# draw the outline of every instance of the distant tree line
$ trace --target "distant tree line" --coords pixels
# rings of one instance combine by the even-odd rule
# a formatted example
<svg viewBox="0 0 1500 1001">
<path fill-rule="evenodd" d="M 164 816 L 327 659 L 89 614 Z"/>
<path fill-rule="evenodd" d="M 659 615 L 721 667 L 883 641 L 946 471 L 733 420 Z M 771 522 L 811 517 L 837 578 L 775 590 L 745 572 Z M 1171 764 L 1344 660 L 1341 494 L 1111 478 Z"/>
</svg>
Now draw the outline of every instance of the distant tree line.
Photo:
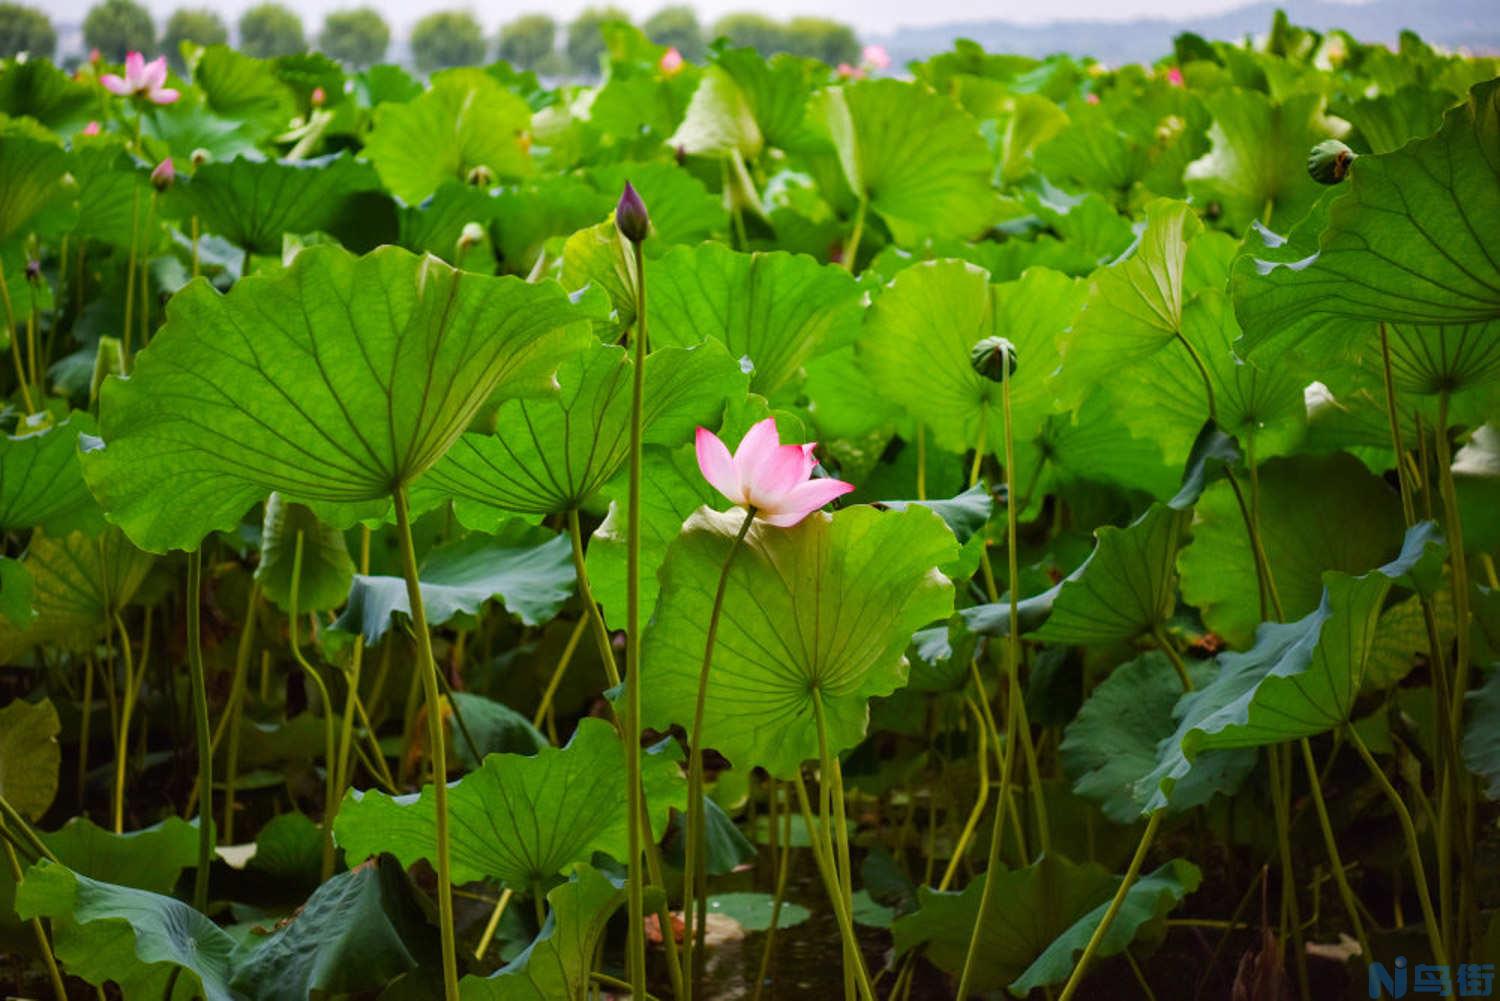
<svg viewBox="0 0 1500 1001">
<path fill-rule="evenodd" d="M 491 40 L 473 14 L 460 8 L 429 13 L 413 24 L 410 36 L 412 59 L 421 72 L 482 63 L 493 57 L 541 74 L 594 76 L 599 70 L 605 43 L 601 27 L 612 21 L 630 22 L 629 15 L 614 7 L 593 7 L 563 26 L 546 14 L 527 14 L 502 25 L 497 40 Z M 780 22 L 756 13 L 729 14 L 705 28 L 691 7 L 673 4 L 658 11 L 639 26 L 657 44 L 675 47 L 688 60 L 702 59 L 710 40 L 721 37 L 768 55 L 784 52 L 832 63 L 857 62 L 861 47 L 851 26 L 823 18 L 800 17 Z M 236 23 L 239 50 L 261 58 L 303 53 L 312 45 L 349 66 L 364 67 L 385 59 L 391 40 L 391 28 L 375 8 L 361 7 L 328 13 L 315 39 L 306 34 L 301 16 L 282 3 L 262 2 L 245 10 Z M 209 7 L 180 8 L 168 18 L 159 35 L 149 11 L 137 0 L 102 0 L 89 10 L 82 25 L 85 43 L 106 59 L 118 63 L 127 52 L 164 53 L 180 68 L 182 42 L 200 45 L 226 44 L 230 39 L 229 26 Z M 0 1 L 0 58 L 23 52 L 51 58 L 56 55 L 57 35 L 47 15 L 38 8 Z"/>
</svg>

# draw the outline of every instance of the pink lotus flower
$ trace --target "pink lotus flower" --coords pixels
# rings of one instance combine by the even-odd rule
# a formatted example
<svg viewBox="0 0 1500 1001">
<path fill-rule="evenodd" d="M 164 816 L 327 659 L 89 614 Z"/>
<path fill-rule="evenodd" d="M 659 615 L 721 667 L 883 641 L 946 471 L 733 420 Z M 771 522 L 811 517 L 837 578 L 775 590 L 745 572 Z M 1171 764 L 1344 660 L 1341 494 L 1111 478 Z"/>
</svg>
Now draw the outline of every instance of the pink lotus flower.
<svg viewBox="0 0 1500 1001">
<path fill-rule="evenodd" d="M 864 69 L 855 67 L 847 63 L 839 63 L 836 69 L 836 73 L 840 78 L 853 80 L 862 79 L 867 75 Z"/>
<path fill-rule="evenodd" d="M 1085 97 L 1086 104 L 1095 105 L 1100 104 L 1100 98 L 1098 94 L 1092 93 L 1088 93 Z"/>
<path fill-rule="evenodd" d="M 879 45 L 866 45 L 862 51 L 862 65 L 869 69 L 876 71 L 883 71 L 891 65 L 891 59 L 886 49 Z"/>
<path fill-rule="evenodd" d="M 101 130 L 100 123 L 96 120 L 92 120 L 81 130 L 81 134 L 85 136 L 96 136 L 100 134 Z"/>
<path fill-rule="evenodd" d="M 180 98 L 179 90 L 165 87 L 167 76 L 167 67 L 165 57 L 159 57 L 148 64 L 140 52 L 129 52 L 126 57 L 124 78 L 112 73 L 102 75 L 99 80 L 108 91 L 120 96 L 143 96 L 153 103 L 161 105 L 172 104 Z"/>
<path fill-rule="evenodd" d="M 734 504 L 754 509 L 756 517 L 776 527 L 791 527 L 834 499 L 853 490 L 853 484 L 830 478 L 811 478 L 816 462 L 813 453 L 816 444 L 781 445 L 774 418 L 766 418 L 753 426 L 746 434 L 733 455 L 717 436 L 702 426 L 697 429 L 696 450 L 700 470 L 709 483 Z"/>
<path fill-rule="evenodd" d="M 1174 66 L 1169 68 L 1166 75 L 1169 85 L 1180 88 L 1185 86 L 1182 72 L 1179 67 Z"/>
<path fill-rule="evenodd" d="M 669 78 L 678 74 L 682 69 L 685 63 L 684 57 L 676 47 L 669 47 L 659 60 L 659 69 L 662 74 Z"/>
</svg>

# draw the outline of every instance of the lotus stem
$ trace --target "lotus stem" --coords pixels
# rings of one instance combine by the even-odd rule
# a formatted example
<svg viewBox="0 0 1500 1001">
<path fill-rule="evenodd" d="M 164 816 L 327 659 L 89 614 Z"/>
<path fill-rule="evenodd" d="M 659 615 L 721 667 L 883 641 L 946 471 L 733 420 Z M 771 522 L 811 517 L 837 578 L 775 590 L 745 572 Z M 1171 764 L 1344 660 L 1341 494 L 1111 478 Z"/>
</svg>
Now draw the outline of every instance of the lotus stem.
<svg viewBox="0 0 1500 1001">
<path fill-rule="evenodd" d="M 1295 872 L 1290 840 L 1290 778 L 1283 764 L 1279 745 L 1273 744 L 1267 747 L 1268 766 L 1271 774 L 1269 784 L 1273 802 L 1273 811 L 1277 837 L 1277 849 L 1282 872 L 1282 912 L 1284 917 L 1289 914 L 1295 965 L 1300 997 L 1305 1001 L 1310 997 L 1302 930 L 1300 906 L 1296 890 Z"/>
<path fill-rule="evenodd" d="M 474 952 L 475 960 L 482 960 L 492 942 L 500 921 L 514 894 L 513 888 L 508 887 L 503 890 L 489 919 Z"/>
<path fill-rule="evenodd" d="M 977 758 L 979 771 L 978 792 L 974 806 L 969 815 L 954 848 L 952 856 L 937 887 L 939 892 L 946 891 L 954 878 L 988 802 L 989 794 L 989 772 L 988 763 L 989 755 L 988 726 L 972 697 L 965 701 L 975 720 L 979 744 Z M 980 700 L 985 697 L 982 688 L 977 695 Z"/>
<path fill-rule="evenodd" d="M 233 844 L 233 835 L 239 750 L 239 718 L 243 707 L 250 656 L 253 649 L 253 629 L 260 592 L 258 582 L 252 581 L 236 653 L 236 660 L 228 702 L 214 734 L 212 745 L 215 754 L 227 733 L 229 738 L 229 745 L 226 752 L 226 769 L 221 837 L 226 844 Z"/>
<path fill-rule="evenodd" d="M 0 262 L 0 303 L 4 307 L 7 339 L 10 343 L 11 351 L 19 385 L 28 415 L 36 412 L 20 351 L 16 330 L 13 307 L 2 262 Z"/>
<path fill-rule="evenodd" d="M 586 610 L 576 623 L 544 691 L 532 721 L 532 725 L 539 728 L 546 717 L 551 713 L 555 694 L 568 668 L 584 632 L 588 628 L 591 616 Z"/>
<path fill-rule="evenodd" d="M 706 908 L 701 905 L 708 890 L 705 884 L 694 889 L 693 883 L 697 876 L 697 863 L 705 835 L 705 819 L 702 802 L 704 781 L 703 748 L 703 727 L 713 654 L 730 571 L 755 517 L 754 507 L 746 510 L 739 529 L 722 563 L 708 622 L 704 653 L 698 678 L 692 728 L 689 732 L 688 812 L 686 818 L 684 850 L 684 913 L 688 920 L 690 933 L 684 936 L 683 963 L 689 1000 L 698 983 L 693 965 L 695 928 L 706 919 Z"/>
<path fill-rule="evenodd" d="M 850 914 L 844 905 L 842 887 L 831 853 L 826 830 L 820 832 L 813 816 L 805 784 L 799 771 L 792 779 L 805 824 L 810 834 L 815 861 L 834 911 L 843 942 L 846 956 L 852 951 L 856 959 L 860 956 Z M 861 958 L 854 968 L 859 995 L 862 1001 L 877 1001 Z"/>
<path fill-rule="evenodd" d="M 123 326 L 121 344 L 122 371 L 128 375 L 131 369 L 130 360 L 138 247 L 140 232 L 139 227 L 139 191 L 133 189 L 131 199 L 131 243 L 128 253 Z"/>
<path fill-rule="evenodd" d="M 79 755 L 77 775 L 77 796 L 80 813 L 86 808 L 85 795 L 91 734 L 93 701 L 95 680 L 92 666 L 86 661 L 84 667 L 84 681 L 82 699 L 83 710 L 80 722 Z"/>
<path fill-rule="evenodd" d="M 1308 777 L 1312 798 L 1332 870 L 1333 878 L 1361 949 L 1361 956 L 1366 965 L 1371 962 L 1373 955 L 1359 912 L 1356 898 L 1348 882 L 1324 798 L 1321 779 L 1318 772 L 1309 740 L 1303 737 L 1299 742 L 1302 758 Z"/>
<path fill-rule="evenodd" d="M 114 833 L 123 834 L 123 811 L 128 755 L 128 738 L 133 712 L 146 671 L 145 659 L 147 647 L 143 644 L 142 663 L 138 671 L 134 666 L 129 637 L 120 613 L 114 612 L 113 623 L 119 637 L 125 674 L 125 686 L 121 701 L 119 726 L 116 736 L 115 777 L 112 800 L 112 818 Z M 148 628 L 146 643 L 149 643 L 149 617 Z"/>
<path fill-rule="evenodd" d="M 862 192 L 857 205 L 852 228 L 849 238 L 842 250 L 841 259 L 841 264 L 845 270 L 852 274 L 856 268 L 856 260 L 864 229 L 868 208 L 868 195 Z"/>
<path fill-rule="evenodd" d="M 426 702 L 429 745 L 433 768 L 436 834 L 434 848 L 445 1001 L 458 1001 L 458 979 L 450 862 L 446 740 L 436 666 L 420 586 L 406 490 L 403 484 L 393 494 L 403 571 L 418 649 L 418 670 Z"/>
<path fill-rule="evenodd" d="M 777 859 L 777 870 L 770 922 L 757 971 L 752 1001 L 760 1001 L 769 972 L 790 870 L 791 842 L 791 812 L 789 807 L 781 812 L 784 826 L 780 836 L 780 850 L 777 851 L 777 809 L 779 793 L 777 781 L 773 777 L 769 781 L 770 808 L 768 829 L 770 833 L 773 858 Z"/>
<path fill-rule="evenodd" d="M 325 882 L 333 875 L 335 856 L 333 838 L 333 824 L 338 808 L 338 791 L 335 784 L 337 767 L 335 730 L 330 693 L 326 684 L 317 670 L 309 663 L 301 652 L 298 620 L 299 616 L 300 581 L 304 549 L 304 532 L 299 528 L 295 540 L 288 615 L 289 631 L 289 643 L 294 660 L 317 690 L 322 704 L 324 737 L 325 777 L 324 809 L 322 823 L 321 880 Z"/>
<path fill-rule="evenodd" d="M 191 550 L 188 557 L 187 604 L 187 640 L 198 756 L 198 783 L 199 795 L 197 868 L 195 872 L 193 904 L 201 912 L 207 912 L 210 862 L 213 850 L 212 809 L 212 760 L 211 733 L 207 703 L 206 680 L 201 647 L 201 599 L 202 545 Z"/>
<path fill-rule="evenodd" d="M 1190 692 L 1195 689 L 1188 669 L 1182 657 L 1161 625 L 1157 623 L 1152 626 L 1152 635 L 1156 642 L 1158 647 L 1171 663 L 1179 678 L 1185 692 Z"/>
<path fill-rule="evenodd" d="M 30 923 L 37 941 L 39 951 L 45 964 L 56 1001 L 67 1001 L 68 995 L 45 927 L 40 917 L 31 919 Z M 18 885 L 24 880 L 24 874 L 14 848 L 7 838 L 0 838 L 0 843 L 4 850 L 13 882 Z M 6 824 L 0 819 L 0 831 L 5 831 Z"/>
<path fill-rule="evenodd" d="M 1106 934 L 1113 923 L 1129 892 L 1138 877 L 1146 855 L 1166 812 L 1164 808 L 1152 813 L 1125 874 L 1098 925 L 1091 936 L 1077 964 L 1057 1001 L 1071 1001 L 1084 977 Z"/>
</svg>

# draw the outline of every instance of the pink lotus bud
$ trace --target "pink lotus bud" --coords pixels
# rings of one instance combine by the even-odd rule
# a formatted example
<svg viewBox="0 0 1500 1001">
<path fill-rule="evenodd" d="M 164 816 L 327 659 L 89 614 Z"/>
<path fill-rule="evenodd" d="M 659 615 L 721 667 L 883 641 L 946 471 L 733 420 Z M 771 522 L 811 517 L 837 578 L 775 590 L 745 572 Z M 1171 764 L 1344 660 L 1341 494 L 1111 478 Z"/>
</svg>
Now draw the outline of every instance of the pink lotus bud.
<svg viewBox="0 0 1500 1001">
<path fill-rule="evenodd" d="M 96 47 L 90 50 L 88 58 L 89 63 L 96 66 L 102 61 L 102 56 L 100 50 Z"/>
<path fill-rule="evenodd" d="M 1100 98 L 1098 94 L 1092 93 L 1088 93 L 1085 98 L 1086 103 L 1092 105 L 1100 105 Z"/>
<path fill-rule="evenodd" d="M 645 204 L 631 184 L 627 180 L 615 211 L 615 223 L 620 233 L 633 243 L 640 244 L 647 238 L 650 228 L 650 218 Z"/>
<path fill-rule="evenodd" d="M 757 518 L 776 527 L 792 527 L 813 512 L 854 489 L 852 484 L 832 478 L 812 478 L 817 464 L 813 454 L 816 444 L 782 445 L 774 418 L 766 418 L 753 426 L 746 434 L 733 455 L 716 435 L 701 426 L 696 431 L 696 450 L 700 470 L 708 482 L 731 502 L 754 510 Z"/>
<path fill-rule="evenodd" d="M 87 136 L 96 136 L 100 134 L 101 130 L 100 123 L 96 120 L 92 120 L 81 130 L 81 134 Z"/>
<path fill-rule="evenodd" d="M 659 69 L 662 74 L 670 79 L 679 73 L 685 64 L 685 59 L 676 47 L 669 47 L 659 60 Z"/>
<path fill-rule="evenodd" d="M 1180 88 L 1184 86 L 1184 78 L 1180 68 L 1173 65 L 1166 74 L 1169 85 Z"/>
<path fill-rule="evenodd" d="M 310 101 L 313 107 L 322 107 L 326 102 L 326 93 L 323 87 L 317 85 L 311 93 L 310 97 Z"/>
<path fill-rule="evenodd" d="M 167 157 L 158 164 L 152 171 L 150 175 L 150 182 L 157 191 L 164 191 L 171 187 L 175 179 L 175 169 L 171 158 Z"/>
<path fill-rule="evenodd" d="M 864 69 L 854 67 L 847 63 L 840 63 L 836 68 L 836 73 L 841 79 L 852 80 L 863 79 L 866 74 Z"/>
</svg>

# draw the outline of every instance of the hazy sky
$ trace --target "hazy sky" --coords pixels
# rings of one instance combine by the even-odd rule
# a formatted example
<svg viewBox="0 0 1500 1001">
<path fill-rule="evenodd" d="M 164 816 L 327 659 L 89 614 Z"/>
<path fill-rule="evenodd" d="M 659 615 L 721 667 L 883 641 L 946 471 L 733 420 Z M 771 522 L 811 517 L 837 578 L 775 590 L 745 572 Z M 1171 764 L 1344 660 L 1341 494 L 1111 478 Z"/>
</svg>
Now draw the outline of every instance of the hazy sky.
<svg viewBox="0 0 1500 1001">
<path fill-rule="evenodd" d="M 1247 0 L 1056 0 L 1038 3 L 1033 0 L 999 0 L 977 3 L 972 0 L 699 0 L 693 4 L 706 22 L 731 11 L 752 10 L 778 18 L 811 13 L 851 22 L 862 34 L 880 34 L 905 26 L 931 25 L 964 20 L 1002 20 L 1031 23 L 1063 19 L 1128 19 L 1145 16 L 1167 17 L 1216 13 L 1246 4 Z M 603 0 L 504 0 L 500 3 L 471 0 L 294 0 L 287 4 L 300 12 L 309 23 L 319 22 L 326 11 L 370 3 L 380 9 L 397 28 L 398 34 L 424 13 L 437 9 L 468 7 L 491 29 L 519 14 L 541 10 L 563 19 Z M 250 4 L 250 0 L 147 0 L 147 4 L 160 19 L 179 6 L 208 6 L 232 16 Z M 41 4 L 60 21 L 79 21 L 93 0 L 50 0 Z M 608 0 L 638 17 L 645 17 L 671 0 Z"/>
</svg>

